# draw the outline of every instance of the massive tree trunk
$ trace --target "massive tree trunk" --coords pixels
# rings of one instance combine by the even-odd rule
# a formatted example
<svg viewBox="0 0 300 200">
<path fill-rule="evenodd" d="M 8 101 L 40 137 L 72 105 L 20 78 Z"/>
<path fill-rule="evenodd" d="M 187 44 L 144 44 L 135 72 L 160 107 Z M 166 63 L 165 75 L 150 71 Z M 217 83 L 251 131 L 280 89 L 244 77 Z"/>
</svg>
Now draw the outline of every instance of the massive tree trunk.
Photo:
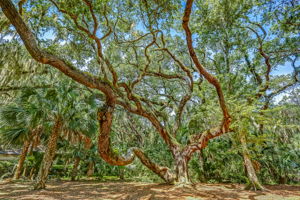
<svg viewBox="0 0 300 200">
<path fill-rule="evenodd" d="M 170 136 L 159 122 L 158 120 L 148 113 L 144 112 L 143 115 L 144 116 L 151 121 L 151 122 L 160 134 L 172 152 L 175 162 L 176 174 L 173 173 L 169 168 L 161 166 L 151 161 L 143 152 L 143 151 L 137 148 L 132 148 L 134 155 L 137 156 L 144 165 L 153 172 L 162 178 L 166 183 L 173 184 L 182 184 L 182 185 L 190 183 L 188 172 L 188 162 L 195 151 L 205 148 L 207 145 L 209 140 L 227 132 L 229 132 L 229 126 L 231 119 L 229 118 L 224 119 L 221 125 L 217 127 L 196 135 L 196 136 L 192 138 L 189 145 L 182 149 L 181 150 L 180 145 L 174 143 Z M 103 159 L 110 164 L 115 165 L 122 166 L 130 164 L 133 160 L 134 156 L 130 155 L 130 157 L 122 157 L 116 154 L 111 150 L 110 143 L 110 132 L 113 116 L 114 104 L 108 101 L 106 105 L 99 109 L 98 113 L 98 117 L 100 128 L 100 133 L 98 137 L 98 150 L 101 157 Z"/>
<path fill-rule="evenodd" d="M 78 168 L 80 161 L 80 157 L 76 157 L 75 160 L 71 174 L 71 179 L 73 182 L 76 178 L 78 172 Z"/>
<path fill-rule="evenodd" d="M 94 162 L 92 161 L 90 161 L 88 165 L 88 169 L 87 174 L 88 177 L 93 176 L 94 172 Z"/>
<path fill-rule="evenodd" d="M 188 169 L 188 163 L 190 159 L 190 157 L 187 153 L 189 152 L 183 150 L 183 152 L 178 146 L 174 146 L 172 149 L 173 156 L 175 161 L 175 167 L 176 179 L 175 184 L 182 185 L 189 184 L 191 183 L 189 178 Z"/>
<path fill-rule="evenodd" d="M 57 145 L 57 141 L 59 136 L 61 127 L 62 127 L 62 123 L 61 118 L 58 117 L 55 122 L 52 132 L 48 141 L 47 148 L 43 158 L 43 160 L 40 167 L 38 177 L 37 175 L 36 183 L 34 187 L 34 189 L 43 189 L 45 188 L 45 184 L 48 176 L 48 174 L 52 165 L 53 160 L 55 155 Z"/>
<path fill-rule="evenodd" d="M 257 176 L 251 160 L 249 154 L 249 152 L 247 146 L 245 135 L 242 134 L 240 139 L 242 146 L 242 153 L 244 161 L 244 164 L 247 175 L 249 182 L 245 189 L 263 190 L 264 190 L 264 188 L 259 181 L 258 177 Z"/>
<path fill-rule="evenodd" d="M 176 169 L 176 180 L 177 184 L 189 184 L 191 183 L 189 178 L 188 171 L 188 163 L 189 159 L 185 156 L 177 156 L 175 157 Z"/>
<path fill-rule="evenodd" d="M 29 140 L 26 140 L 23 145 L 23 148 L 20 156 L 19 159 L 16 171 L 15 170 L 14 178 L 12 179 L 16 180 L 20 178 L 21 173 L 25 159 L 26 159 L 26 157 L 30 144 Z"/>
</svg>

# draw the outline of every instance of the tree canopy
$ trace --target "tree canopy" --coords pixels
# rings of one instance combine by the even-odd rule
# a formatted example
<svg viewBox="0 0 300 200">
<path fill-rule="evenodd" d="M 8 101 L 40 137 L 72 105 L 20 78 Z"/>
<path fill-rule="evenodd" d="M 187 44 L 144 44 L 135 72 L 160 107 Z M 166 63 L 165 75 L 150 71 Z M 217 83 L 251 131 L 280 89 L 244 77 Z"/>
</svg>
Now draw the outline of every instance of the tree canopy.
<svg viewBox="0 0 300 200">
<path fill-rule="evenodd" d="M 114 166 L 133 165 L 136 156 L 141 163 L 169 184 L 187 184 L 191 183 L 190 170 L 202 181 L 219 177 L 248 183 L 249 188 L 264 189 L 259 180 L 271 174 L 273 180 L 279 181 L 284 177 L 292 177 L 299 168 L 299 118 L 299 89 L 300 73 L 299 50 L 300 3 L 295 0 L 188 0 L 184 1 L 150 0 L 135 1 L 129 0 L 22 0 L 18 1 L 1 0 L 0 27 L 0 61 L 1 139 L 9 143 L 16 140 L 15 135 L 21 136 L 19 143 L 24 144 L 23 149 L 28 149 L 30 137 L 45 137 L 45 152 L 37 180 L 36 189 L 43 188 L 57 148 L 79 148 L 87 157 L 74 155 L 77 164 L 72 173 L 76 172 L 81 160 L 89 160 L 90 166 L 103 161 Z M 244 165 L 247 179 L 234 177 L 234 171 L 240 175 Z M 102 160 L 94 158 L 96 148 Z M 232 170 L 221 170 L 227 166 L 231 166 Z M 67 144 L 56 145 L 67 139 Z"/>
</svg>

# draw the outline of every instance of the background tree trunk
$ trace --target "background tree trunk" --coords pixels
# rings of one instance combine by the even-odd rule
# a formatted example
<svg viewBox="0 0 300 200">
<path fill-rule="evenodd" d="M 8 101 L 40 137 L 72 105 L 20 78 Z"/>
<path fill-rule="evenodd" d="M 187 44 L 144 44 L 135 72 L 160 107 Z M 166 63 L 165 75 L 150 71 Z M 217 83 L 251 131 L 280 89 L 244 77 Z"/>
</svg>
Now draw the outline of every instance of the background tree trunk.
<svg viewBox="0 0 300 200">
<path fill-rule="evenodd" d="M 33 167 L 32 166 L 29 176 L 29 180 L 33 180 L 35 168 Z"/>
<path fill-rule="evenodd" d="M 26 177 L 27 167 L 25 166 L 23 170 L 22 176 L 25 177 Z"/>
<path fill-rule="evenodd" d="M 57 141 L 60 133 L 61 125 L 62 127 L 62 122 L 60 118 L 57 118 L 48 142 L 47 148 L 43 158 L 43 160 L 41 164 L 34 188 L 35 189 L 43 189 L 45 188 L 45 184 L 48 176 L 48 174 L 52 165 L 53 160 L 55 155 L 57 145 Z"/>
<path fill-rule="evenodd" d="M 80 162 L 80 157 L 76 157 L 75 160 L 71 174 L 71 180 L 74 181 L 75 181 L 78 171 L 78 167 Z"/>
<path fill-rule="evenodd" d="M 13 178 L 15 180 L 19 179 L 20 177 L 24 162 L 26 158 L 27 153 L 30 145 L 30 142 L 27 140 L 26 140 L 23 145 L 23 148 L 21 154 L 19 158 L 18 164 Z"/>
<path fill-rule="evenodd" d="M 88 177 L 93 176 L 94 172 L 94 162 L 92 161 L 90 161 L 88 165 L 88 169 L 87 174 Z"/>
<path fill-rule="evenodd" d="M 125 168 L 121 166 L 120 168 L 119 166 L 119 176 L 120 180 L 124 180 L 125 179 L 124 174 L 125 176 Z"/>
<path fill-rule="evenodd" d="M 70 159 L 68 159 L 65 161 L 64 168 L 65 172 L 68 168 L 69 162 L 70 164 Z"/>
</svg>

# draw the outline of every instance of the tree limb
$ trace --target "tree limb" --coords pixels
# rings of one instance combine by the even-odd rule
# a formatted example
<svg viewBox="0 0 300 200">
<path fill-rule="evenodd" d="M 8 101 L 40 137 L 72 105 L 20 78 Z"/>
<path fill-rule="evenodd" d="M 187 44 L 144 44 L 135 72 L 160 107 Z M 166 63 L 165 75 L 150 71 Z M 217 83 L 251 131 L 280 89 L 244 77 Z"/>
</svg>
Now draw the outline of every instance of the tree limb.
<svg viewBox="0 0 300 200">
<path fill-rule="evenodd" d="M 74 67 L 69 63 L 52 54 L 45 51 L 40 48 L 37 43 L 36 39 L 34 35 L 29 28 L 25 23 L 16 9 L 13 3 L 9 0 L 1 0 L 0 5 L 3 11 L 3 12 L 13 25 L 16 29 L 21 38 L 24 43 L 26 48 L 33 58 L 37 61 L 43 64 L 48 64 L 56 68 L 74 80 L 90 88 L 97 88 L 105 94 L 112 97 L 113 95 L 112 90 L 109 85 L 105 82 L 100 80 L 96 77 L 91 76 L 84 73 Z"/>
<path fill-rule="evenodd" d="M 199 60 L 193 47 L 192 34 L 188 24 L 189 24 L 190 17 L 193 3 L 193 0 L 187 0 L 184 14 L 182 22 L 183 29 L 185 30 L 187 44 L 189 52 L 190 55 L 196 67 L 200 73 L 208 82 L 214 86 L 217 92 L 219 100 L 219 103 L 223 113 L 223 119 L 221 125 L 218 127 L 213 129 L 197 135 L 197 138 L 200 138 L 200 140 L 196 141 L 198 143 L 194 144 L 188 145 L 185 150 L 186 151 L 191 155 L 193 152 L 202 148 L 207 144 L 208 140 L 223 134 L 230 131 L 229 127 L 231 122 L 231 118 L 228 111 L 223 93 L 221 86 L 217 78 L 210 74 L 202 65 Z"/>
</svg>

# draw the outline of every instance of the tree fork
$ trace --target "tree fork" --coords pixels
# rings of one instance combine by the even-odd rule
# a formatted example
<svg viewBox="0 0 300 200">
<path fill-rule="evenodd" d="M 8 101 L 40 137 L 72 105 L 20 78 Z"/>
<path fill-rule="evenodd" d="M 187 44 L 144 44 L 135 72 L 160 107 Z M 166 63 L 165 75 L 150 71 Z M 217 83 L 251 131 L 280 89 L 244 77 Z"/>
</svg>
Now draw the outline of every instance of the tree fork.
<svg viewBox="0 0 300 200">
<path fill-rule="evenodd" d="M 173 184 L 175 179 L 174 173 L 171 173 L 169 168 L 160 166 L 152 162 L 140 149 L 136 148 L 132 148 L 129 152 L 131 154 L 129 158 L 124 158 L 117 155 L 111 150 L 110 134 L 113 117 L 113 113 L 114 111 L 115 105 L 112 100 L 107 100 L 106 104 L 103 107 L 99 109 L 97 114 L 100 127 L 100 132 L 98 138 L 98 150 L 101 157 L 103 159 L 108 163 L 113 165 L 124 166 L 129 164 L 133 162 L 136 155 L 144 165 L 153 172 L 159 176 L 167 183 Z"/>
</svg>

